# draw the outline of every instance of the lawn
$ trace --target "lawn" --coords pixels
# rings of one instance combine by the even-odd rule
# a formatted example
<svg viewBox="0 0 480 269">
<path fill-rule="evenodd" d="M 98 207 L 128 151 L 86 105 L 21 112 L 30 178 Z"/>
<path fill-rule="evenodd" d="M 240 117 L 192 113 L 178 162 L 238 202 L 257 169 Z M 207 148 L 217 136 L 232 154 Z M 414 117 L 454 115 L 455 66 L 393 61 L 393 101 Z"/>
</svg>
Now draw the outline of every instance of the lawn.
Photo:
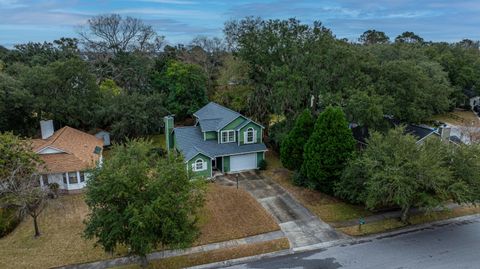
<svg viewBox="0 0 480 269">
<path fill-rule="evenodd" d="M 479 124 L 480 122 L 478 118 L 472 111 L 468 110 L 462 110 L 456 109 L 455 111 L 444 114 L 438 115 L 436 115 L 430 118 L 431 120 L 435 120 L 455 125 L 464 126 L 468 126 L 474 124 Z"/>
<path fill-rule="evenodd" d="M 110 258 L 111 256 L 104 253 L 101 249 L 93 247 L 93 242 L 84 240 L 81 235 L 84 226 L 83 222 L 88 212 L 86 205 L 83 199 L 83 195 L 70 195 L 68 196 L 62 196 L 57 199 L 51 201 L 49 205 L 39 217 L 39 225 L 42 235 L 36 239 L 32 236 L 34 235 L 32 220 L 30 217 L 26 218 L 12 233 L 0 240 L 0 268 L 44 268 L 74 263 L 93 261 L 101 259 Z"/>
<path fill-rule="evenodd" d="M 222 186 L 215 184 L 210 184 L 206 200 L 206 204 L 202 213 L 202 218 L 200 224 L 201 234 L 195 245 L 200 245 L 217 242 L 225 241 L 275 231 L 280 229 L 274 220 L 263 208 L 259 203 L 244 190 Z"/>
<path fill-rule="evenodd" d="M 148 268 L 153 269 L 171 269 L 182 268 L 232 259 L 233 259 L 284 250 L 289 248 L 289 241 L 285 238 L 248 245 L 242 245 L 235 247 L 210 251 L 202 253 L 198 253 L 163 259 L 159 260 L 150 261 Z M 140 265 L 129 265 L 127 266 L 116 267 L 116 269 L 139 269 Z"/>
<path fill-rule="evenodd" d="M 403 223 L 398 219 L 385 219 L 385 220 L 364 224 L 360 230 L 358 225 L 346 227 L 338 228 L 341 231 L 349 235 L 354 236 L 360 236 L 378 233 L 388 231 L 407 226 L 407 224 Z M 411 225 L 415 225 L 452 218 L 468 215 L 480 213 L 480 207 L 470 206 L 472 207 L 463 207 L 457 208 L 450 210 L 441 211 L 437 212 L 433 212 L 429 214 L 422 214 L 411 216 L 409 221 Z"/>
<path fill-rule="evenodd" d="M 361 206 L 352 205 L 344 202 L 336 198 L 317 191 L 304 188 L 293 185 L 291 179 L 293 173 L 282 166 L 278 156 L 274 151 L 268 151 L 266 154 L 267 168 L 264 172 L 266 176 L 271 178 L 283 187 L 301 203 L 321 219 L 335 226 L 335 222 L 339 222 L 354 219 L 371 215 L 372 213 L 366 210 Z"/>
<path fill-rule="evenodd" d="M 83 221 L 88 213 L 88 209 L 84 201 L 84 194 L 63 196 L 51 202 L 39 218 L 39 223 L 42 236 L 38 239 L 33 238 L 33 227 L 31 218 L 27 218 L 10 234 L 0 240 L 0 268 L 44 268 L 76 263 L 82 263 L 104 259 L 112 258 L 112 256 L 104 253 L 100 248 L 94 248 L 94 242 L 84 240 L 81 236 L 84 226 Z M 205 207 L 202 212 L 200 227 L 201 235 L 195 243 L 197 245 L 235 239 L 280 229 L 266 211 L 245 191 L 211 184 L 208 189 Z M 125 250 L 114 257 L 124 255 Z"/>
</svg>

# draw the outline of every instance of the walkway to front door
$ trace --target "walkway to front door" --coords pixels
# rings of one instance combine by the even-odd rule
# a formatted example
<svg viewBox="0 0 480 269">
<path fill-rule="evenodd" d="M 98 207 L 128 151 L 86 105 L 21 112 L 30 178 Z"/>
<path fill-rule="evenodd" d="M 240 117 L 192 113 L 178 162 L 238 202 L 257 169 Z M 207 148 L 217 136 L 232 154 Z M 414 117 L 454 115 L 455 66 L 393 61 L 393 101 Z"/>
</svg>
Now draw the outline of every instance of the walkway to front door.
<svg viewBox="0 0 480 269">
<path fill-rule="evenodd" d="M 239 180 L 239 186 L 243 188 L 251 194 L 275 219 L 289 240 L 292 248 L 300 247 L 347 238 L 347 236 L 338 232 L 326 223 L 319 219 L 299 203 L 287 192 L 276 183 L 270 179 L 266 178 L 254 171 L 249 171 L 236 174 L 231 174 L 217 177 L 217 182 L 222 185 L 235 186 L 237 175 Z"/>
</svg>

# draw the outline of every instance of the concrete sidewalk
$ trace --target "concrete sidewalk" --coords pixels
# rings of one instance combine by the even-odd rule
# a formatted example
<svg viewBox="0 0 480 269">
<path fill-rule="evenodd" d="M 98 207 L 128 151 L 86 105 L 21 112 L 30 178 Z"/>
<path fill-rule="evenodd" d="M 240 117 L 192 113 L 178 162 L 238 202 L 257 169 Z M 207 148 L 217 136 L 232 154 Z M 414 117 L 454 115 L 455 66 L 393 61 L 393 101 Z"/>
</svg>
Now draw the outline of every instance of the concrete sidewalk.
<svg viewBox="0 0 480 269">
<path fill-rule="evenodd" d="M 347 238 L 347 236 L 338 232 L 329 225 L 318 218 L 296 200 L 279 185 L 272 180 L 252 171 L 248 171 L 237 174 L 231 174 L 217 177 L 217 183 L 228 186 L 235 186 L 238 174 L 239 186 L 249 192 L 275 219 L 289 240 L 292 248 L 296 248 L 305 246 Z"/>
<path fill-rule="evenodd" d="M 178 256 L 211 251 L 214 250 L 239 246 L 264 242 L 280 239 L 286 237 L 282 231 L 275 231 L 267 233 L 233 240 L 199 246 L 185 249 L 160 251 L 152 253 L 146 256 L 149 261 Z M 140 261 L 138 257 L 132 256 L 123 257 L 107 260 L 105 260 L 89 263 L 68 265 L 56 268 L 73 269 L 99 269 L 132 264 L 139 263 Z"/>
</svg>

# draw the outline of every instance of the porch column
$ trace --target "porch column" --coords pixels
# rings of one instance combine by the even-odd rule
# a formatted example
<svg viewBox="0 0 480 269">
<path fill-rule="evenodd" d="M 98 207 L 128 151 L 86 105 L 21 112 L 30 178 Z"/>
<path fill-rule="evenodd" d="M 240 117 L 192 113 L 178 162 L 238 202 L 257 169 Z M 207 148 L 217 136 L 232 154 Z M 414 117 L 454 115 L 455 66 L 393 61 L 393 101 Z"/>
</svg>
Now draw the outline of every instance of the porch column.
<svg viewBox="0 0 480 269">
<path fill-rule="evenodd" d="M 69 177 L 68 172 L 64 173 L 66 174 L 66 178 L 67 180 L 66 179 L 67 185 L 67 191 L 69 188 Z"/>
</svg>

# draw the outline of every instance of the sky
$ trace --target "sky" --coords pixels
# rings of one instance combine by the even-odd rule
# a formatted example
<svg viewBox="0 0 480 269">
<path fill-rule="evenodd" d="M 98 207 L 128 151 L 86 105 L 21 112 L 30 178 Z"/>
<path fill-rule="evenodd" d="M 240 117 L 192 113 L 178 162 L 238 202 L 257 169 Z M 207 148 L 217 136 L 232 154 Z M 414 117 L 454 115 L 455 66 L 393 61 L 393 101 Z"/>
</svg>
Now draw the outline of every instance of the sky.
<svg viewBox="0 0 480 269">
<path fill-rule="evenodd" d="M 403 31 L 413 31 L 428 41 L 441 41 L 454 42 L 466 38 L 480 41 L 480 0 L 356 0 L 278 1 L 240 0 L 233 1 L 207 0 L 139 0 L 135 1 L 115 0 L 0 0 L 0 45 L 11 47 L 15 44 L 32 41 L 37 42 L 50 41 L 63 37 L 76 37 L 78 30 L 90 17 L 101 14 L 116 13 L 126 16 L 136 17 L 153 26 L 158 33 L 166 37 L 166 41 L 171 44 L 182 43 L 186 44 L 195 37 L 201 35 L 222 37 L 222 30 L 225 21 L 250 16 L 260 16 L 267 19 L 273 18 L 284 19 L 294 17 L 305 23 L 320 21 L 338 37 L 356 41 L 363 32 L 369 29 L 384 31 L 392 40 Z"/>
</svg>

